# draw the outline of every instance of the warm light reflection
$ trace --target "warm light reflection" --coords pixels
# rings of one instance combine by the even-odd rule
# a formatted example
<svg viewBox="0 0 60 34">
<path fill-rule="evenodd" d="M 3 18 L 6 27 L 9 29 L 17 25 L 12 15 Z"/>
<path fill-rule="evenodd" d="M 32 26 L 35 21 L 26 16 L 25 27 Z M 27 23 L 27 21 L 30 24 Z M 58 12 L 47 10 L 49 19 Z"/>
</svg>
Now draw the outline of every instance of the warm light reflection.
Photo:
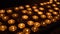
<svg viewBox="0 0 60 34">
<path fill-rule="evenodd" d="M 43 2 L 44 3 L 34 4 L 34 5 L 30 5 L 28 4 L 23 6 L 22 4 L 21 6 L 15 7 L 9 9 L 2 9 L 0 10 L 0 19 L 2 20 L 0 21 L 0 31 L 5 31 L 7 28 L 9 31 L 13 32 L 15 31 L 18 30 L 17 34 L 30 34 L 32 30 L 32 32 L 36 32 L 39 31 L 39 28 L 40 26 L 44 27 L 44 26 L 46 26 L 53 23 L 53 22 L 56 22 L 57 20 L 60 20 L 59 16 L 60 17 L 60 10 L 58 5 L 60 5 L 60 2 L 57 2 L 57 0 L 54 0 L 55 3 L 53 3 L 53 0 L 49 0 L 49 2 Z M 9 24 L 7 26 L 2 24 Z M 19 29 L 19 30 L 18 30 Z M 21 31 L 20 31 L 21 30 Z"/>
</svg>

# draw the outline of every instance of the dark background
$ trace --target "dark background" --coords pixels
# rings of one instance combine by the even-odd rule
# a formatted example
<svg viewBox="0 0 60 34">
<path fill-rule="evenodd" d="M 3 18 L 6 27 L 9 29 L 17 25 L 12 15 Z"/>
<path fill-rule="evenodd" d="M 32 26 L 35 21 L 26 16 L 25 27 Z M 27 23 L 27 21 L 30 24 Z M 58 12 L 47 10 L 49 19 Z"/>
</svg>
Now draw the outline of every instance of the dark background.
<svg viewBox="0 0 60 34">
<path fill-rule="evenodd" d="M 41 2 L 45 2 L 46 1 L 46 2 L 50 0 L 1 0 L 0 1 L 0 9 L 10 8 L 13 7 L 21 5 L 30 4 L 30 5 L 35 4 L 37 4 Z M 34 33 L 33 32 L 30 34 L 60 34 L 60 21 L 55 22 L 57 23 L 53 23 L 45 27 L 40 28 L 38 32 Z M 15 34 L 15 33 L 7 31 L 3 31 L 5 32 L 0 32 L 0 34 Z"/>
<path fill-rule="evenodd" d="M 31 4 L 35 4 L 36 2 L 36 4 L 41 2 L 50 1 L 48 0 L 1 0 L 0 3 L 0 8 L 5 8 L 12 7 L 20 5 Z"/>
</svg>

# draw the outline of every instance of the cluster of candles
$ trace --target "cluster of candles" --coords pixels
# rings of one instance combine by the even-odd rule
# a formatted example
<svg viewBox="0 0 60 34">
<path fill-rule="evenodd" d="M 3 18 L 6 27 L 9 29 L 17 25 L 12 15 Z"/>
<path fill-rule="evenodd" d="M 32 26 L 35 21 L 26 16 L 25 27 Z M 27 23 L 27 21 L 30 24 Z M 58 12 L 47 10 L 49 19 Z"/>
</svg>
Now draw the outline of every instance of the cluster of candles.
<svg viewBox="0 0 60 34">
<path fill-rule="evenodd" d="M 40 3 L 40 6 L 37 5 L 31 6 L 30 5 L 20 6 L 19 7 L 15 7 L 12 9 L 11 7 L 10 9 L 2 9 L 0 10 L 0 18 L 2 21 L 0 21 L 0 31 L 5 31 L 8 28 L 9 30 L 10 31 L 13 32 L 16 31 L 18 28 L 21 29 L 22 31 L 19 30 L 19 32 L 17 32 L 16 34 L 30 34 L 31 31 L 33 31 L 33 32 L 37 32 L 39 29 L 40 26 L 46 26 L 47 24 L 50 24 L 57 21 L 57 20 L 59 20 L 59 17 L 60 17 L 60 11 L 59 11 L 60 10 L 59 7 L 57 7 L 57 5 L 60 5 L 60 2 L 56 2 L 57 0 L 54 0 L 56 2 L 56 4 L 54 4 L 52 3 L 52 0 L 50 0 L 50 2 L 46 2 L 46 3 Z M 6 26 L 4 23 L 6 23 L 10 25 L 9 27 Z M 26 23 L 20 22 L 21 19 L 22 21 L 26 21 Z M 50 3 L 52 3 L 52 5 L 49 5 Z M 17 26 L 15 25 L 17 21 Z M 47 9 L 44 8 L 44 5 Z M 53 9 L 52 7 L 54 7 Z M 2 21 L 4 21 L 4 23 Z M 28 27 L 26 25 L 28 25 Z M 31 28 L 29 28 L 30 26 Z M 41 6 L 43 6 L 41 7 Z M 51 6 L 53 6 L 51 7 Z M 48 10 L 46 11 L 46 10 Z M 15 19 L 15 18 L 17 18 Z M 12 17 L 12 18 L 11 18 Z"/>
</svg>

